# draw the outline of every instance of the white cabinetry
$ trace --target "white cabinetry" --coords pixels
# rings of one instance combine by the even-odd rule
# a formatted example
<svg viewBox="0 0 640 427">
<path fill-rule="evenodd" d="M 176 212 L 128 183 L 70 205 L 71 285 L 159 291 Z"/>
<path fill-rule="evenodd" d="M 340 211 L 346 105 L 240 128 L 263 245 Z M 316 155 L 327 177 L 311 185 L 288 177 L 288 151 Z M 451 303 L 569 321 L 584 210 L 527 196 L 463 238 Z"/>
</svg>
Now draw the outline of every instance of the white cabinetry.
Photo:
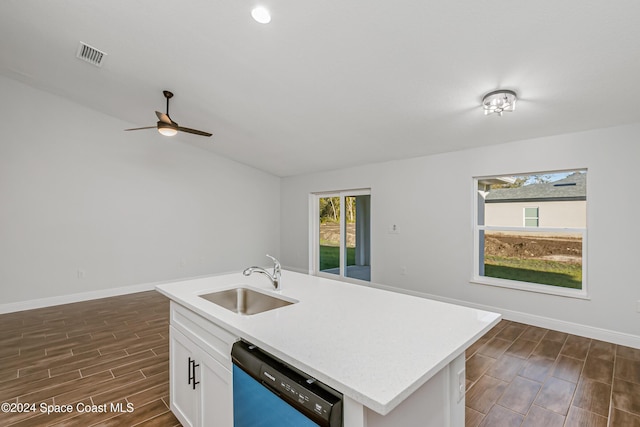
<svg viewBox="0 0 640 427">
<path fill-rule="evenodd" d="M 170 398 L 172 411 L 185 427 L 233 427 L 232 377 L 230 353 L 232 344 L 237 340 L 235 336 L 188 310 L 172 302 L 171 307 L 170 350 Z"/>
</svg>

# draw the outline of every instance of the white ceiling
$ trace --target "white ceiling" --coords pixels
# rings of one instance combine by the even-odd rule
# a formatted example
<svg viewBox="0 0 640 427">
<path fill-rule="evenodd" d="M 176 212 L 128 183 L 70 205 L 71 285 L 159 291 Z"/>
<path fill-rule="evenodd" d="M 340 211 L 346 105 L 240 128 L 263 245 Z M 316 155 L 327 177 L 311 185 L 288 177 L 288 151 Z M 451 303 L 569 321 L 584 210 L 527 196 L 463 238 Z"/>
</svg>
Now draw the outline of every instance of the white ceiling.
<svg viewBox="0 0 640 427">
<path fill-rule="evenodd" d="M 175 138 L 272 173 L 283 176 L 463 149 L 541 136 L 640 122 L 640 24 L 640 2 L 636 0 L 456 0 L 265 0 L 260 2 L 271 10 L 273 19 L 269 25 L 258 24 L 249 16 L 255 0 L 1 0 L 0 5 L 0 73 L 126 121 L 134 127 L 156 124 L 155 110 L 164 111 L 163 89 L 174 91 L 170 114 L 181 125 L 213 132 L 211 139 L 186 134 Z M 514 89 L 520 97 L 516 113 L 484 117 L 480 105 L 483 94 L 498 88 Z M 108 53 L 103 68 L 97 68 L 74 57 L 80 40 Z"/>
</svg>

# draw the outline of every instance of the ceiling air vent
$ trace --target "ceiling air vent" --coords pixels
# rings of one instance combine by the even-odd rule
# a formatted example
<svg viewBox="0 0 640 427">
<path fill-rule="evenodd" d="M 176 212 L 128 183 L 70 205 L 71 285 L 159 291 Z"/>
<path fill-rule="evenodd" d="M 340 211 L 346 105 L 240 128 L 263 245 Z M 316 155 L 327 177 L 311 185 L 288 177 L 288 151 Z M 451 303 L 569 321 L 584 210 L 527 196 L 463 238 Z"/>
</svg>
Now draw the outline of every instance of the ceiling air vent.
<svg viewBox="0 0 640 427">
<path fill-rule="evenodd" d="M 76 54 L 77 58 L 81 59 L 98 67 L 101 67 L 105 58 L 107 54 L 93 47 L 88 45 L 81 41 Z"/>
</svg>

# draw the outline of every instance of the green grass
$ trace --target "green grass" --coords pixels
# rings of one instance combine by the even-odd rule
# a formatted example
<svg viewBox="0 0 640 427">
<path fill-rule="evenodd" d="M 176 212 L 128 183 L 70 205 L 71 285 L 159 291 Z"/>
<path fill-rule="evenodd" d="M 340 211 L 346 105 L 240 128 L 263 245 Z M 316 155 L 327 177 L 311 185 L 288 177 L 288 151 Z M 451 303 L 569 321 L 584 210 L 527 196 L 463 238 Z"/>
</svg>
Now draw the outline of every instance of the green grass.
<svg viewBox="0 0 640 427">
<path fill-rule="evenodd" d="M 339 263 L 340 252 L 338 246 L 330 246 L 320 245 L 320 271 L 333 268 L 339 268 Z M 347 248 L 347 265 L 355 265 L 355 248 Z"/>
<path fill-rule="evenodd" d="M 537 283 L 567 288 L 582 289 L 582 268 L 580 264 L 545 260 L 512 258 L 492 256 L 487 256 L 485 260 L 485 276 L 533 283 Z"/>
<path fill-rule="evenodd" d="M 580 264 L 536 259 L 525 259 L 491 256 L 487 256 L 485 260 L 485 276 L 532 283 L 537 283 L 567 288 L 582 289 L 582 268 Z M 320 271 L 339 267 L 339 246 L 320 245 Z M 355 248 L 347 248 L 347 265 L 355 265 Z"/>
</svg>

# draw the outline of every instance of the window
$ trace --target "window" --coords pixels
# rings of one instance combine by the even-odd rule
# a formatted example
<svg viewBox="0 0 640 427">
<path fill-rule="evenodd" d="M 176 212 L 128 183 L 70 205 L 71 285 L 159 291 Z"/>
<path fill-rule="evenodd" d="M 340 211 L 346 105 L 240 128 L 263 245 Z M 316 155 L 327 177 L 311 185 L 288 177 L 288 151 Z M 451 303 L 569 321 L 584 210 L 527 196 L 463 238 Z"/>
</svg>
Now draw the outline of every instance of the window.
<svg viewBox="0 0 640 427">
<path fill-rule="evenodd" d="M 370 190 L 351 190 L 328 193 L 313 194 L 311 198 L 312 202 L 311 213 L 311 269 L 313 274 L 334 278 L 344 278 L 367 281 L 371 281 L 370 250 Z"/>
<path fill-rule="evenodd" d="M 524 207 L 524 227 L 539 227 L 539 207 Z"/>
<path fill-rule="evenodd" d="M 587 170 L 562 171 L 505 176 L 478 177 L 474 179 L 475 206 L 474 235 L 474 261 L 473 282 L 545 293 L 586 298 L 586 244 L 587 240 L 586 217 L 587 196 L 586 192 Z"/>
</svg>

